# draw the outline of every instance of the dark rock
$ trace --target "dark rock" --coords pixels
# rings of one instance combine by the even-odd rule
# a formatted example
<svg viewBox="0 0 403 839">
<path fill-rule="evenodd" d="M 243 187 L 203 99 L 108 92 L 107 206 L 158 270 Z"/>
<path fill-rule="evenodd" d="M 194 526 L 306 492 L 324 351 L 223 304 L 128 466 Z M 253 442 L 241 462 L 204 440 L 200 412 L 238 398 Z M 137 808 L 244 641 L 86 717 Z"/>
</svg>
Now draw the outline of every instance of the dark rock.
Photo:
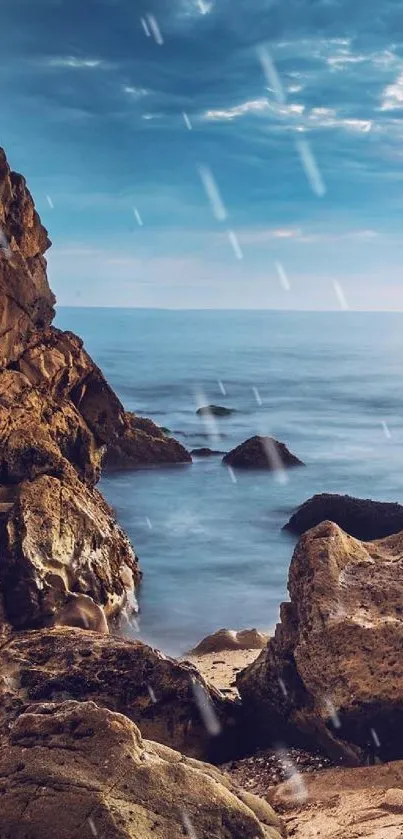
<svg viewBox="0 0 403 839">
<path fill-rule="evenodd" d="M 282 604 L 279 623 L 274 636 L 256 661 L 236 677 L 251 732 L 260 739 L 300 743 L 325 750 L 330 758 L 354 764 L 379 757 L 383 760 L 402 758 L 403 740 L 399 735 L 403 724 L 403 672 L 401 664 L 403 641 L 403 532 L 375 542 L 361 542 L 348 535 L 332 522 L 323 522 L 300 537 L 290 567 L 288 586 L 291 602 Z"/>
<path fill-rule="evenodd" d="M 238 446 L 227 454 L 223 459 L 223 463 L 231 467 L 249 469 L 262 469 L 274 471 L 292 467 L 305 465 L 297 457 L 290 452 L 284 443 L 278 441 L 271 437 L 254 436 Z"/>
<path fill-rule="evenodd" d="M 196 412 L 198 416 L 211 415 L 217 417 L 226 417 L 236 413 L 236 409 L 231 409 L 226 407 L 213 405 L 205 406 L 199 408 Z"/>
<path fill-rule="evenodd" d="M 368 541 L 385 537 L 403 531 L 403 506 L 397 503 L 375 501 L 368 499 L 361 499 L 345 495 L 323 493 L 315 495 L 300 506 L 293 514 L 283 529 L 299 535 L 323 521 L 328 520 L 332 521 L 339 525 L 344 531 L 361 540 Z"/>
</svg>

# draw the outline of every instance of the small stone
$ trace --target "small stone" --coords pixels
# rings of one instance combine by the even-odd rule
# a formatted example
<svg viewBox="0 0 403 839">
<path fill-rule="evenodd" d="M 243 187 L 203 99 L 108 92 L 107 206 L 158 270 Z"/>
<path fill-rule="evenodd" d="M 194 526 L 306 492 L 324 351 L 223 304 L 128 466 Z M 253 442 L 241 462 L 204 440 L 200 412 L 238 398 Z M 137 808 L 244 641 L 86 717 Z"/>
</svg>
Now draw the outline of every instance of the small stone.
<svg viewBox="0 0 403 839">
<path fill-rule="evenodd" d="M 384 798 L 381 804 L 381 808 L 394 812 L 403 813 L 403 789 L 395 788 L 391 788 L 386 791 Z"/>
</svg>

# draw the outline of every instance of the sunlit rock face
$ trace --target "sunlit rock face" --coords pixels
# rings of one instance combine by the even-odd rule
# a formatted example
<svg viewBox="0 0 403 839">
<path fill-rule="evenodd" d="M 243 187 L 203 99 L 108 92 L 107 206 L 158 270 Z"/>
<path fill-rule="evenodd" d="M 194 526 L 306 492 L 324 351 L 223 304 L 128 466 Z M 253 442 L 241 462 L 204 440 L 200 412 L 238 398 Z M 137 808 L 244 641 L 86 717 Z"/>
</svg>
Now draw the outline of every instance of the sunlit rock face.
<svg viewBox="0 0 403 839">
<path fill-rule="evenodd" d="M 12 726 L 0 747 L 0 770 L 2 778 L 1 834 L 4 839 L 54 839 L 55 835 L 60 839 L 104 837 L 111 839 L 175 839 L 182 834 L 201 839 L 280 839 L 281 822 L 268 803 L 236 788 L 226 776 L 209 765 L 188 758 L 162 745 L 142 739 L 139 729 L 126 717 L 98 707 L 92 702 L 65 701 L 28 707 Z"/>
<path fill-rule="evenodd" d="M 236 678 L 251 726 L 258 737 L 269 739 L 298 739 L 323 748 L 333 757 L 356 763 L 378 755 L 383 759 L 401 757 L 403 753 L 403 669 L 401 663 L 403 644 L 403 533 L 396 534 L 381 540 L 365 543 L 351 537 L 332 522 L 324 522 L 302 536 L 295 550 L 290 568 L 288 585 L 291 602 L 282 605 L 280 622 L 272 639 L 256 661 Z"/>
<path fill-rule="evenodd" d="M 100 614 L 81 598 L 91 598 L 108 620 L 123 610 L 128 614 L 136 609 L 135 589 L 141 577 L 134 551 L 107 504 L 94 488 L 100 476 L 103 462 L 119 469 L 161 463 L 190 462 L 190 455 L 177 441 L 167 436 L 152 422 L 127 413 L 101 372 L 84 349 L 82 340 L 70 332 L 62 332 L 52 326 L 55 299 L 48 285 L 44 255 L 50 244 L 23 177 L 10 171 L 4 152 L 0 149 L 0 540 L 2 548 L 0 575 L 3 623 L 13 627 L 36 627 L 54 624 L 89 620 L 90 629 L 106 625 Z"/>
</svg>

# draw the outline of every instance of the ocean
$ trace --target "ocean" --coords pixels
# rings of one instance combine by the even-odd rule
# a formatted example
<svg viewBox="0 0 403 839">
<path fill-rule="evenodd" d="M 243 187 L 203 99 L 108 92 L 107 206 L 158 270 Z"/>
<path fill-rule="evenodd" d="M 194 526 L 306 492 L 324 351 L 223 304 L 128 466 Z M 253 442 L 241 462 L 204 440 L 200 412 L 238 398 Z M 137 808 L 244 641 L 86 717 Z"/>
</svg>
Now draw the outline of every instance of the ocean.
<svg viewBox="0 0 403 839">
<path fill-rule="evenodd" d="M 223 627 L 272 629 L 277 621 L 280 602 L 287 598 L 287 575 L 295 541 L 281 531 L 295 507 L 315 493 L 327 491 L 401 502 L 403 497 L 403 313 L 235 311 L 188 311 L 58 308 L 56 326 L 77 332 L 128 410 L 150 417 L 170 430 L 189 449 L 204 446 L 227 451 L 254 434 L 270 434 L 283 441 L 307 466 L 288 471 L 285 484 L 273 473 L 241 472 L 233 478 L 219 456 L 195 462 L 192 466 L 147 469 L 103 476 L 100 487 L 135 546 L 145 578 L 140 591 L 139 637 L 173 656 L 185 652 L 205 635 Z M 195 411 L 201 403 L 223 405 L 237 410 L 231 417 L 218 419 L 213 429 Z"/>
</svg>

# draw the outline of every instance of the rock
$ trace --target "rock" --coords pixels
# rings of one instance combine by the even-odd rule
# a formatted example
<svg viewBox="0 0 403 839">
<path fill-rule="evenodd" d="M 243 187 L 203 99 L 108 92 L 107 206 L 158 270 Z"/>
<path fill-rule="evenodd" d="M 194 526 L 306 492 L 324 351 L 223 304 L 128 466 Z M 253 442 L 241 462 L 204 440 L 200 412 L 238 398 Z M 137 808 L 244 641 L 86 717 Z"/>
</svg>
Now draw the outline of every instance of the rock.
<svg viewBox="0 0 403 839">
<path fill-rule="evenodd" d="M 207 406 L 203 406 L 197 409 L 196 414 L 199 416 L 205 416 L 211 415 L 215 417 L 227 417 L 237 412 L 235 411 L 237 410 L 221 406 L 211 405 Z"/>
<path fill-rule="evenodd" d="M 226 650 L 239 650 L 262 649 L 266 647 L 269 637 L 255 629 L 235 631 L 226 629 L 221 629 L 215 633 L 206 637 L 193 649 L 188 653 L 192 655 L 200 655 L 220 652 Z"/>
<path fill-rule="evenodd" d="M 204 458 L 217 455 L 222 455 L 223 453 L 222 451 L 212 450 L 206 447 L 196 448 L 191 451 L 191 456 L 199 458 Z"/>
<path fill-rule="evenodd" d="M 293 514 L 284 529 L 299 535 L 323 521 L 328 520 L 335 522 L 346 532 L 356 538 L 367 541 L 378 539 L 400 532 L 403 528 L 403 506 L 397 503 L 382 502 L 356 498 L 346 495 L 324 493 L 315 495 L 300 506 Z"/>
<path fill-rule="evenodd" d="M 330 756 L 353 764 L 377 755 L 383 760 L 400 758 L 403 754 L 403 740 L 395 735 L 400 729 L 403 716 L 403 673 L 401 665 L 401 651 L 403 647 L 403 533 L 373 542 L 363 543 L 348 535 L 332 522 L 324 522 L 302 536 L 296 547 L 290 568 L 288 585 L 291 601 L 281 606 L 281 621 L 267 647 L 253 664 L 237 676 L 237 683 L 250 725 L 260 738 L 290 739 L 321 747 Z"/>
<path fill-rule="evenodd" d="M 0 751 L 0 769 L 2 780 L 1 836 L 5 839 L 54 839 L 56 829 L 58 839 L 105 837 L 112 839 L 174 839 L 185 834 L 203 839 L 270 839 L 279 839 L 279 819 L 271 808 L 249 796 L 244 800 L 228 778 L 213 768 L 152 742 L 144 741 L 135 725 L 123 716 L 98 707 L 93 703 L 67 702 L 30 707 L 17 719 Z"/>
<path fill-rule="evenodd" d="M 60 613 L 71 598 L 71 593 L 89 595 L 104 611 L 107 618 L 112 619 L 121 609 L 131 612 L 136 608 L 135 588 L 140 579 L 138 564 L 129 541 L 115 520 L 111 510 L 99 493 L 79 480 L 71 466 L 65 461 L 62 477 L 46 474 L 21 483 L 15 490 L 8 510 L 0 519 L 0 537 L 2 548 L 2 560 L 0 566 L 0 582 L 2 586 L 5 610 L 9 621 L 16 628 L 41 626 L 59 620 L 66 621 L 66 611 Z"/>
<path fill-rule="evenodd" d="M 15 634 L 0 648 L 0 675 L 12 675 L 15 687 L 8 696 L 10 707 L 9 715 L 15 715 L 25 703 L 58 700 L 62 697 L 82 701 L 92 700 L 98 705 L 125 715 L 138 725 L 143 735 L 196 757 L 229 757 L 236 748 L 233 723 L 237 720 L 237 705 L 223 698 L 219 691 L 208 685 L 193 665 L 177 662 L 138 640 L 131 640 L 75 628 L 59 627 Z M 205 704 L 221 732 L 211 737 L 200 712 L 200 697 Z"/>
<path fill-rule="evenodd" d="M 36 212 L 31 195 L 22 176 L 10 171 L 4 151 L 0 148 L 0 229 L 1 233 L 0 250 L 0 366 L 4 366 L 16 360 L 23 350 L 26 339 L 32 331 L 47 326 L 53 320 L 55 299 L 49 287 L 46 275 L 46 262 L 43 255 L 51 244 Z"/>
<path fill-rule="evenodd" d="M 175 439 L 166 435 L 149 419 L 147 431 L 144 430 L 144 419 L 124 411 L 124 430 L 117 438 L 107 444 L 107 451 L 104 463 L 105 467 L 112 469 L 131 469 L 144 466 L 184 464 L 193 462 L 190 453 Z"/>
<path fill-rule="evenodd" d="M 243 443 L 228 453 L 223 459 L 223 463 L 231 467 L 249 469 L 266 469 L 275 471 L 287 468 L 304 465 L 298 458 L 289 451 L 285 444 L 277 441 L 273 438 L 267 437 L 254 436 Z"/>
<path fill-rule="evenodd" d="M 381 803 L 382 808 L 392 812 L 401 813 L 403 814 L 403 791 L 402 787 L 397 789 L 388 789 L 385 794 L 383 801 Z"/>
</svg>

